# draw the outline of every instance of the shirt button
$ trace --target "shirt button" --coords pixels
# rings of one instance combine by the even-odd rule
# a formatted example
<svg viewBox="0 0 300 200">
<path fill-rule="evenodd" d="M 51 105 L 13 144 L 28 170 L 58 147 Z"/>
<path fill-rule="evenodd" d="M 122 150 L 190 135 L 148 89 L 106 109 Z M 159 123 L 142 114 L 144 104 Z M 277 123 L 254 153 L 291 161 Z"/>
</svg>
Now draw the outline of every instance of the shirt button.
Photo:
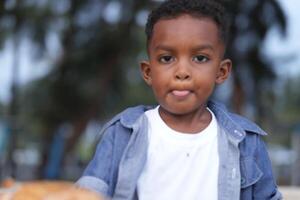
<svg viewBox="0 0 300 200">
<path fill-rule="evenodd" d="M 241 138 L 243 135 L 243 133 L 239 132 L 241 131 L 235 130 L 234 129 L 234 133 L 240 136 Z"/>
<path fill-rule="evenodd" d="M 247 181 L 246 180 L 243 176 L 241 179 L 241 184 L 243 184 Z"/>
</svg>

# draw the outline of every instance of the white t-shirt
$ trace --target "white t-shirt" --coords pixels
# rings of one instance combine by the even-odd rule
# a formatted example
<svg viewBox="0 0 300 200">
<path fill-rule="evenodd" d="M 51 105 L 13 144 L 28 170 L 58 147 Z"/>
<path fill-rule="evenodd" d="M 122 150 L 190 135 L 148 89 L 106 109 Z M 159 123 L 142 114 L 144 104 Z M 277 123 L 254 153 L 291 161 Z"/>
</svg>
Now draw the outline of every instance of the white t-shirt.
<svg viewBox="0 0 300 200">
<path fill-rule="evenodd" d="M 149 121 L 149 125 L 148 134 L 149 142 L 147 160 L 146 164 L 137 184 L 137 189 L 139 200 L 172 200 L 176 199 L 181 200 L 217 200 L 218 192 L 218 171 L 219 167 L 218 144 L 217 138 L 218 130 L 218 125 L 214 114 L 210 111 L 212 115 L 212 119 L 210 123 L 204 130 L 199 133 L 193 134 L 182 133 L 174 130 L 167 126 L 160 116 L 158 110 L 159 106 L 154 109 L 150 110 L 145 113 Z"/>
</svg>

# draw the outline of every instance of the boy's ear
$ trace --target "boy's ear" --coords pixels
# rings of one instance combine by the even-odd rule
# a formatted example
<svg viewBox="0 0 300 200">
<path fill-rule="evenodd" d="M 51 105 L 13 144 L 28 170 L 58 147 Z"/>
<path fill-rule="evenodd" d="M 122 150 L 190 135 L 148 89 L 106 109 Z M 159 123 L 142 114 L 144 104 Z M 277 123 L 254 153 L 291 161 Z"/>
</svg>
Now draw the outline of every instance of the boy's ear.
<svg viewBox="0 0 300 200">
<path fill-rule="evenodd" d="M 146 83 L 150 86 L 152 85 L 151 70 L 149 61 L 144 61 L 140 62 L 140 67 L 143 79 L 144 79 Z"/>
<path fill-rule="evenodd" d="M 216 80 L 216 83 L 219 84 L 223 83 L 229 76 L 231 72 L 232 64 L 231 60 L 229 59 L 225 59 L 221 61 L 219 69 Z"/>
</svg>

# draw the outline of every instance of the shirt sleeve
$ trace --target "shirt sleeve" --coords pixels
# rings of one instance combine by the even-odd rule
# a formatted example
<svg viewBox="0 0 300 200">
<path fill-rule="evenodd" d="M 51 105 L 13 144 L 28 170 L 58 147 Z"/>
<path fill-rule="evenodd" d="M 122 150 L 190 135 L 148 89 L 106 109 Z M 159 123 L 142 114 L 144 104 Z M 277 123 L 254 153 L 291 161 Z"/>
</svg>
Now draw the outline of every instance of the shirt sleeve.
<svg viewBox="0 0 300 200">
<path fill-rule="evenodd" d="M 111 172 L 112 164 L 113 140 L 112 127 L 106 129 L 101 139 L 101 140 L 97 146 L 96 151 L 94 155 L 92 160 L 91 160 L 83 173 L 83 174 L 75 184 L 76 185 L 80 187 L 88 189 L 98 193 L 102 195 L 108 196 L 109 184 L 109 176 Z"/>
<path fill-rule="evenodd" d="M 262 137 L 258 137 L 256 156 L 256 162 L 260 170 L 261 170 L 263 174 L 262 176 L 259 180 L 254 186 L 253 199 L 257 200 L 260 199 L 277 200 L 281 200 L 282 196 L 277 187 L 276 182 L 273 175 L 271 162 L 269 158 L 265 143 L 264 142 L 261 138 Z"/>
</svg>

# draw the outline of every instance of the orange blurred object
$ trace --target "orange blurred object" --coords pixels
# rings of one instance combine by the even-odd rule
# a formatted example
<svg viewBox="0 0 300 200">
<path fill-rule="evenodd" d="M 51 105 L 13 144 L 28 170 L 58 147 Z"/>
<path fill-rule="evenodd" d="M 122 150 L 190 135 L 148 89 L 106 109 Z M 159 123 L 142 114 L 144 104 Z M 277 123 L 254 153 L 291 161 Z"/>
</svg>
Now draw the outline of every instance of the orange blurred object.
<svg viewBox="0 0 300 200">
<path fill-rule="evenodd" d="M 3 188 L 9 188 L 14 186 L 15 182 L 12 178 L 8 178 L 6 179 L 2 182 L 0 187 Z"/>
<path fill-rule="evenodd" d="M 101 200 L 100 196 L 94 192 L 90 191 L 80 188 L 74 186 L 73 183 L 64 181 L 43 181 L 21 182 L 16 182 L 12 180 L 4 180 L 1 185 L 2 189 L 0 191 L 0 200 L 88 200 Z"/>
</svg>

